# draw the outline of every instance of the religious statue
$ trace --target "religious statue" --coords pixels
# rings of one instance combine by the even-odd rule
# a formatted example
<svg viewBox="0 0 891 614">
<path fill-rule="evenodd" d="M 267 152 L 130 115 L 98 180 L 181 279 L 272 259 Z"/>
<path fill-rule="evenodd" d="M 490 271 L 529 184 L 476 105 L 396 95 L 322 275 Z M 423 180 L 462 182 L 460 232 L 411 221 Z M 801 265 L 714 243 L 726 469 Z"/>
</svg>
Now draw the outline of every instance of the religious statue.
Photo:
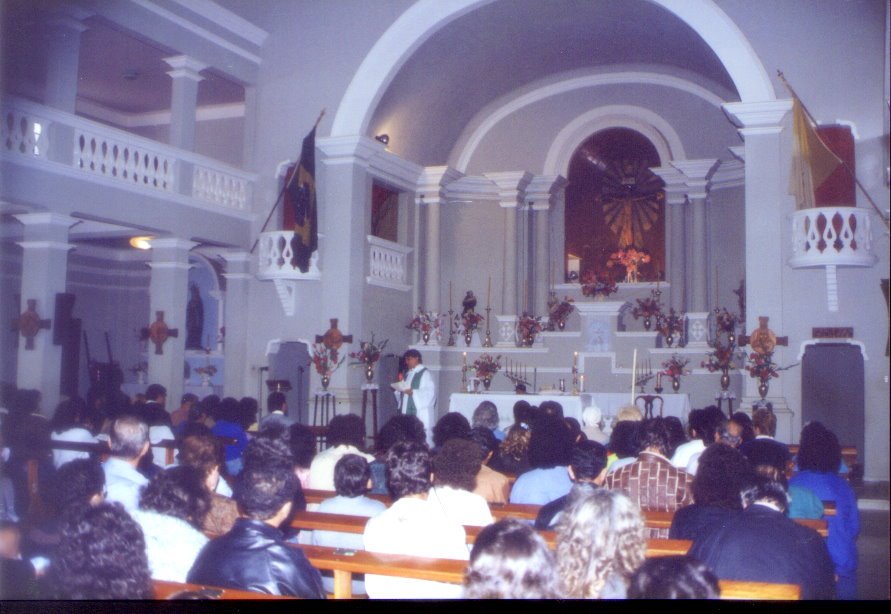
<svg viewBox="0 0 891 614">
<path fill-rule="evenodd" d="M 777 338 L 774 332 L 769 329 L 767 325 L 769 318 L 765 316 L 759 316 L 759 327 L 753 331 L 749 337 L 749 343 L 754 352 L 761 354 L 768 354 L 772 352 L 777 344 Z"/>
<path fill-rule="evenodd" d="M 190 285 L 191 297 L 187 305 L 186 324 L 187 334 L 185 346 L 187 350 L 197 350 L 204 349 L 201 342 L 204 322 L 204 309 L 198 286 L 194 283 Z"/>
<path fill-rule="evenodd" d="M 477 300 L 472 290 L 468 290 L 464 298 L 462 303 L 463 309 L 462 315 L 470 312 L 474 312 Z"/>
</svg>

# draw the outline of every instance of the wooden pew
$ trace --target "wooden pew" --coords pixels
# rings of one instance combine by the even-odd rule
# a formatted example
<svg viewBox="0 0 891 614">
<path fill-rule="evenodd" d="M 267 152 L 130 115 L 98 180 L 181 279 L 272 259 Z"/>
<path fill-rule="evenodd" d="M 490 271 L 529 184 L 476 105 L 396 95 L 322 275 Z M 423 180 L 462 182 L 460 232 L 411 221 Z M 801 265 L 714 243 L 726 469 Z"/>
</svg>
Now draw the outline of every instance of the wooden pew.
<svg viewBox="0 0 891 614">
<path fill-rule="evenodd" d="M 856 446 L 841 446 L 841 455 L 844 462 L 850 471 L 857 464 L 858 454 L 858 450 Z M 799 444 L 788 444 L 789 451 L 792 456 L 797 456 L 799 449 Z"/>
<path fill-rule="evenodd" d="M 281 599 L 296 599 L 295 597 L 274 595 L 258 592 L 235 589 L 160 580 L 152 580 L 155 600 L 166 600 L 171 599 L 173 595 L 186 591 L 202 593 L 212 600 L 258 600 Z"/>
<path fill-rule="evenodd" d="M 456 560 L 375 553 L 364 551 L 346 552 L 338 549 L 318 546 L 303 546 L 303 551 L 314 568 L 334 572 L 334 599 L 347 599 L 352 597 L 351 586 L 352 574 L 356 573 L 381 575 L 458 584 L 462 583 L 468 562 Z M 796 585 L 720 580 L 721 599 L 768 600 L 796 600 L 800 598 L 800 588 Z"/>
</svg>

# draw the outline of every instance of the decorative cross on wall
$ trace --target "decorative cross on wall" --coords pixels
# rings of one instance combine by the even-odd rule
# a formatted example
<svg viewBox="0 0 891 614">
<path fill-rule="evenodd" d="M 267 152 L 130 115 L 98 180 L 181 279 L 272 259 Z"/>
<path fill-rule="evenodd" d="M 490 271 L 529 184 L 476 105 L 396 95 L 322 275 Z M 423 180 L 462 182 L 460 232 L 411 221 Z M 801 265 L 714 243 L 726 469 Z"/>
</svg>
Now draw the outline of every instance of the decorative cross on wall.
<svg viewBox="0 0 891 614">
<path fill-rule="evenodd" d="M 51 319 L 41 319 L 37 313 L 36 308 L 37 299 L 27 299 L 27 309 L 17 318 L 13 320 L 12 330 L 19 332 L 26 339 L 25 350 L 34 350 L 34 338 L 41 329 L 50 329 L 51 325 Z"/>
<path fill-rule="evenodd" d="M 739 346 L 750 345 L 753 351 L 760 354 L 767 354 L 772 353 L 776 345 L 788 346 L 788 336 L 778 337 L 768 326 L 769 317 L 765 316 L 759 316 L 759 327 L 753 331 L 750 335 L 740 335 L 739 340 Z"/>
<path fill-rule="evenodd" d="M 156 311 L 156 321 L 151 324 L 148 330 L 148 337 L 155 346 L 155 354 L 159 355 L 163 354 L 163 345 L 169 337 L 178 337 L 178 329 L 173 329 L 168 327 L 164 320 L 164 311 Z"/>
<path fill-rule="evenodd" d="M 343 335 L 337 326 L 338 322 L 338 318 L 330 318 L 330 329 L 323 335 L 316 335 L 315 340 L 316 343 L 322 343 L 329 349 L 337 350 L 341 347 L 343 343 L 353 343 L 353 335 Z"/>
</svg>

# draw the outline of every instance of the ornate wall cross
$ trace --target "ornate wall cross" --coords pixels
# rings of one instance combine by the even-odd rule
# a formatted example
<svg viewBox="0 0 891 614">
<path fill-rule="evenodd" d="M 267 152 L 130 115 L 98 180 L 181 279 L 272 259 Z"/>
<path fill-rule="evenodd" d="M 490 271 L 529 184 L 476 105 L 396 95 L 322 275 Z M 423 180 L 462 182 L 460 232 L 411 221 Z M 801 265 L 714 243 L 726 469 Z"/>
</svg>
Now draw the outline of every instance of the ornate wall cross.
<svg viewBox="0 0 891 614">
<path fill-rule="evenodd" d="M 164 320 L 164 311 L 156 311 L 156 321 L 151 324 L 148 329 L 148 337 L 155 346 L 155 354 L 159 355 L 163 354 L 163 345 L 169 337 L 178 337 L 178 329 L 173 329 L 168 327 Z"/>
<path fill-rule="evenodd" d="M 51 329 L 51 319 L 41 319 L 37 313 L 36 308 L 37 299 L 27 299 L 27 309 L 17 318 L 13 320 L 12 330 L 19 332 L 26 339 L 25 350 L 34 350 L 34 339 L 41 329 Z"/>
</svg>

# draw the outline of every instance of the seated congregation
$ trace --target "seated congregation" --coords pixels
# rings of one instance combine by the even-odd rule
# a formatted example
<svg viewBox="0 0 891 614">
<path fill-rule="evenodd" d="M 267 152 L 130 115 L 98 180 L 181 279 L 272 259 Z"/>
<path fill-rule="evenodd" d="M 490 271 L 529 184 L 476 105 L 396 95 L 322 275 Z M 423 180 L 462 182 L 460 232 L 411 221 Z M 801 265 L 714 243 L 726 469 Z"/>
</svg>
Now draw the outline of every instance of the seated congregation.
<svg viewBox="0 0 891 614">
<path fill-rule="evenodd" d="M 39 416 L 39 393 L 15 390 L 5 402 L 9 410 L 0 429 L 3 439 L 0 541 L 4 599 L 119 599 L 367 596 L 372 599 L 525 598 L 529 599 L 754 598 L 855 599 L 859 516 L 854 493 L 839 472 L 842 451 L 835 435 L 818 422 L 804 426 L 797 455 L 773 438 L 777 421 L 768 407 L 727 417 L 716 407 L 692 410 L 686 430 L 677 418 L 643 419 L 637 407 L 624 407 L 612 425 L 605 425 L 596 406 L 583 411 L 583 425 L 565 416 L 559 403 L 516 403 L 513 426 L 501 432 L 492 403 L 481 403 L 471 422 L 457 412 L 444 415 L 433 428 L 430 448 L 423 424 L 416 417 L 400 414 L 387 421 L 367 447 L 364 424 L 357 415 L 333 416 L 319 445 L 319 432 L 289 418 L 286 404 L 274 392 L 268 403 L 275 411 L 257 423 L 257 400 L 185 396 L 176 412 L 164 411 L 166 390 L 150 385 L 146 402 L 65 400 L 50 422 Z"/>
</svg>

